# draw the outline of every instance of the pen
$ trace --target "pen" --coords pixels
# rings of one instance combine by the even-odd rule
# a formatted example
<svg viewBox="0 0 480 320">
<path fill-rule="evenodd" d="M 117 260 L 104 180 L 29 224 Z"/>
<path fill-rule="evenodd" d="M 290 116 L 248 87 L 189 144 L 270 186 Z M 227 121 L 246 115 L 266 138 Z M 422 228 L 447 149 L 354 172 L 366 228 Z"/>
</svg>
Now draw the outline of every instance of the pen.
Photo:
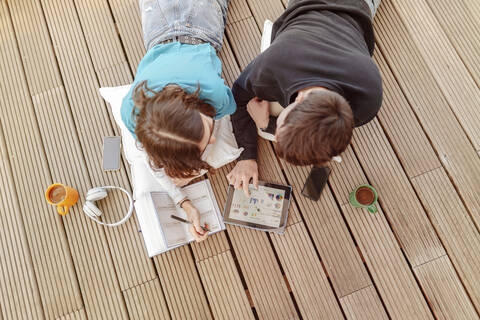
<svg viewBox="0 0 480 320">
<path fill-rule="evenodd" d="M 172 218 L 176 220 L 187 224 L 191 224 L 191 222 L 175 215 L 171 215 L 171 219 Z M 203 231 L 207 232 L 211 231 L 209 229 L 203 226 L 200 227 L 204 230 Z"/>
</svg>

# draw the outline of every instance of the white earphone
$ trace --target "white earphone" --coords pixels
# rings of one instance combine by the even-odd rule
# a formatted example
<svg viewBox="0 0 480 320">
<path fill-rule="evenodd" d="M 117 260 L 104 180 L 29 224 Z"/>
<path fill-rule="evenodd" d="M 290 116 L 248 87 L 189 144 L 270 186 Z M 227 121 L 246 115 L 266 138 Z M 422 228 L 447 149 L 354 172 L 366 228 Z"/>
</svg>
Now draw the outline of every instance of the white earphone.
<svg viewBox="0 0 480 320">
<path fill-rule="evenodd" d="M 112 227 L 118 226 L 124 223 L 129 219 L 133 212 L 133 201 L 132 197 L 128 191 L 120 187 L 112 186 L 105 186 L 103 187 L 97 187 L 90 189 L 87 193 L 86 197 L 86 201 L 83 207 L 84 213 L 90 218 L 96 222 L 102 225 Z M 130 203 L 128 211 L 124 218 L 117 222 L 113 223 L 104 223 L 96 218 L 102 216 L 102 211 L 96 206 L 94 202 L 103 199 L 107 197 L 107 189 L 117 189 L 123 192 L 128 196 Z"/>
</svg>

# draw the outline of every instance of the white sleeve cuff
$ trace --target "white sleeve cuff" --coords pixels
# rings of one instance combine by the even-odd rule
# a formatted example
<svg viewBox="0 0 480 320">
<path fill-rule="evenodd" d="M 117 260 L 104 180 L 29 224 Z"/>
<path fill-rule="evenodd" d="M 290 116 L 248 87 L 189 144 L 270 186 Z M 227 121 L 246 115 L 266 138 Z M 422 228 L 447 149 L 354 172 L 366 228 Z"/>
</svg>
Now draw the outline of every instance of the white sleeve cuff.
<svg viewBox="0 0 480 320">
<path fill-rule="evenodd" d="M 171 197 L 175 204 L 179 203 L 182 200 L 186 197 L 185 193 L 183 192 L 181 188 L 176 185 L 175 184 L 172 180 L 165 172 L 163 169 L 157 171 L 152 169 L 149 164 L 147 164 L 150 171 L 157 181 L 168 194 Z"/>
</svg>

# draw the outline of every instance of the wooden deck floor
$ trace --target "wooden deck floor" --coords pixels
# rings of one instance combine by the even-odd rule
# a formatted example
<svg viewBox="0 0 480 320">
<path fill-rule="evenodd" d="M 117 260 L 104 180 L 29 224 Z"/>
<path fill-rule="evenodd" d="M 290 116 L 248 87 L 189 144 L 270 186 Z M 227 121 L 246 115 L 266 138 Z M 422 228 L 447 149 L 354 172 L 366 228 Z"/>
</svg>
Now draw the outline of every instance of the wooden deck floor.
<svg viewBox="0 0 480 320">
<path fill-rule="evenodd" d="M 63 219 L 43 200 L 44 189 L 54 181 L 72 185 L 83 194 L 92 186 L 113 184 L 130 188 L 129 170 L 126 161 L 120 171 L 105 174 L 101 167 L 103 136 L 119 134 L 108 108 L 97 92 L 99 87 L 130 84 L 144 52 L 137 0 L 0 0 L 0 319 L 298 319 L 478 319 L 480 310 L 480 57 L 480 2 L 476 0 L 383 0 L 374 22 L 377 42 L 375 56 L 384 80 L 384 103 L 377 119 L 357 130 L 341 164 L 332 164 L 333 173 L 319 202 L 313 202 L 299 195 L 309 169 L 290 165 L 276 158 L 271 144 L 260 142 L 260 178 L 294 185 L 294 196 L 286 234 L 281 236 L 232 227 L 205 242 L 183 247 L 151 259 L 147 257 L 136 218 L 118 228 L 106 229 L 85 218 L 79 204 Z M 266 18 L 274 19 L 284 11 L 286 0 L 232 0 L 223 51 L 224 75 L 229 85 L 259 51 L 260 31 Z M 369 182 L 379 190 L 381 208 L 376 215 L 349 207 L 347 195 L 355 186 Z M 102 209 L 110 220 L 120 217 L 128 204 L 121 197 L 112 197 Z M 226 174 L 233 166 L 229 165 L 211 178 L 220 206 L 225 202 Z"/>
</svg>

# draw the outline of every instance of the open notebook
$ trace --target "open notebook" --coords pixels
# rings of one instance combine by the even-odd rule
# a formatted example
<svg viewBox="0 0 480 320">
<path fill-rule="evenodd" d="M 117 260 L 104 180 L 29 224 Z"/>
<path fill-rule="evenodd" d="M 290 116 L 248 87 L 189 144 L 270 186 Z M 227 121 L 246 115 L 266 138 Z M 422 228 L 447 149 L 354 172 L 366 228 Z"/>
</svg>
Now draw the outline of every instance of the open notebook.
<svg viewBox="0 0 480 320">
<path fill-rule="evenodd" d="M 186 214 L 182 209 L 175 205 L 166 192 L 150 192 L 135 201 L 136 211 L 140 211 L 148 214 L 137 215 L 147 250 L 150 257 L 154 256 L 194 241 L 194 239 L 189 230 L 190 225 L 178 221 L 171 218 L 172 213 L 173 214 L 186 219 Z M 183 188 L 185 193 L 200 212 L 201 216 L 201 224 L 207 223 L 210 230 L 209 235 L 225 229 L 221 214 L 209 180 L 207 179 Z"/>
</svg>

